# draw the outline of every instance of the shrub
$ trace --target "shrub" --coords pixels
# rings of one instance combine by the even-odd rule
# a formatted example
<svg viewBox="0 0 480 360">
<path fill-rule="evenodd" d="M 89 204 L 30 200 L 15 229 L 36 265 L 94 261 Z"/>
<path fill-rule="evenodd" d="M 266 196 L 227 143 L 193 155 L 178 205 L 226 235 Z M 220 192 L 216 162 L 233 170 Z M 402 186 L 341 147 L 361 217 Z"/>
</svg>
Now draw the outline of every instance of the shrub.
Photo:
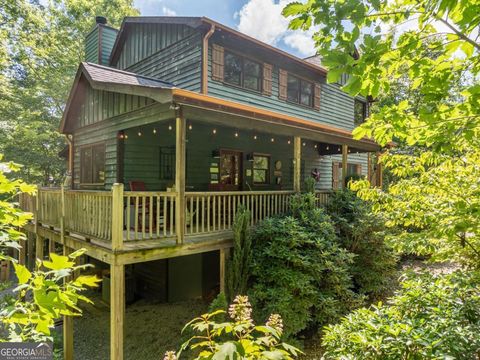
<svg viewBox="0 0 480 360">
<path fill-rule="evenodd" d="M 294 216 L 267 218 L 252 231 L 253 255 L 250 295 L 257 311 L 256 316 L 264 318 L 271 313 L 279 313 L 286 321 L 285 336 L 291 337 L 306 329 L 315 329 L 319 326 L 336 320 L 350 309 L 360 304 L 362 299 L 353 292 L 350 270 L 354 255 L 339 246 L 331 220 L 322 209 L 315 208 L 311 193 L 295 195 L 291 204 Z"/>
<path fill-rule="evenodd" d="M 400 290 L 390 300 L 387 305 L 380 304 L 367 309 L 360 309 L 345 317 L 340 324 L 326 327 L 322 345 L 326 348 L 325 359 L 459 359 L 478 359 L 480 348 L 480 279 L 478 275 L 472 274 L 466 275 L 459 271 L 449 275 L 433 276 L 429 274 L 415 274 L 404 281 Z"/>
<path fill-rule="evenodd" d="M 224 314 L 224 309 L 205 314 L 192 320 L 183 328 L 193 330 L 196 334 L 183 344 L 178 354 L 171 351 L 166 353 L 164 359 L 168 360 L 179 359 L 183 351 L 188 349 L 200 351 L 196 359 L 274 359 L 283 360 L 295 359 L 301 352 L 296 348 L 281 341 L 283 330 L 283 319 L 277 314 L 271 314 L 264 326 L 255 326 L 251 317 L 252 309 L 247 296 L 237 296 L 227 312 L 233 321 L 229 322 L 216 323 L 215 318 L 220 314 Z"/>
<path fill-rule="evenodd" d="M 234 242 L 233 240 L 234 245 L 232 258 L 227 261 L 226 286 L 227 293 L 226 294 L 227 299 L 231 301 L 236 295 L 246 293 L 247 289 L 251 259 L 251 251 L 250 222 L 250 212 L 245 207 L 241 206 L 237 211 L 233 224 Z"/>
<path fill-rule="evenodd" d="M 386 226 L 380 217 L 372 213 L 369 204 L 357 197 L 350 189 L 334 192 L 326 207 L 327 211 L 334 223 L 341 246 L 356 255 L 352 268 L 352 274 L 356 291 L 374 298 L 383 293 L 395 276 L 397 257 L 394 251 L 385 241 Z"/>
</svg>

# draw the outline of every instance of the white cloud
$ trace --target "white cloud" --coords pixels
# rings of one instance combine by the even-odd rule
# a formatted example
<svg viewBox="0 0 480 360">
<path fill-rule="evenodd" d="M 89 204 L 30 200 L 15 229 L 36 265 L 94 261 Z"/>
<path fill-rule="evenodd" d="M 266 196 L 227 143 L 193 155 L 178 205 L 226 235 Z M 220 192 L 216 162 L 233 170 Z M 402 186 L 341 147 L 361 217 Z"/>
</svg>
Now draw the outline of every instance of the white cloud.
<svg viewBox="0 0 480 360">
<path fill-rule="evenodd" d="M 288 29 L 289 20 L 284 17 L 281 13 L 283 9 L 292 0 L 281 0 L 277 3 L 276 0 L 249 0 L 234 17 L 240 20 L 237 26 L 238 30 L 259 40 L 271 45 L 276 45 L 281 41 L 297 51 L 303 56 L 313 55 L 314 51 L 314 43 L 311 37 L 312 32 L 292 31 Z"/>
<path fill-rule="evenodd" d="M 163 6 L 162 9 L 162 13 L 166 16 L 175 16 L 177 15 L 176 11 L 165 6 Z"/>
</svg>

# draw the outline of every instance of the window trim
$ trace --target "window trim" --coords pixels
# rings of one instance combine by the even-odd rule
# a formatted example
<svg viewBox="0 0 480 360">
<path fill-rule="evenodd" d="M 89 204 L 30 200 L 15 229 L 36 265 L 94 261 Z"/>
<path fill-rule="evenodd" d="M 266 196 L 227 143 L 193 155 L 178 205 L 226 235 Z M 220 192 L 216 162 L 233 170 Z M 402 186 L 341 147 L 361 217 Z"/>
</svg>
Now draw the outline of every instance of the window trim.
<svg viewBox="0 0 480 360">
<path fill-rule="evenodd" d="M 298 105 L 304 107 L 308 109 L 315 109 L 315 82 L 294 74 L 287 72 L 287 81 L 286 88 L 287 94 L 286 99 L 285 101 L 291 104 Z M 299 86 L 297 94 L 297 97 L 298 101 L 293 101 L 288 98 L 288 79 L 290 76 L 296 78 L 299 82 Z M 311 86 L 312 91 L 311 96 L 311 105 L 306 105 L 302 103 L 301 102 L 300 97 L 301 99 L 301 88 L 302 82 L 309 83 Z"/>
<path fill-rule="evenodd" d="M 81 187 L 98 186 L 102 186 L 106 184 L 105 178 L 106 172 L 105 170 L 106 166 L 106 142 L 99 142 L 95 143 L 82 145 L 78 147 L 79 151 L 79 184 Z M 100 146 L 103 148 L 104 160 L 103 166 L 104 178 L 103 182 L 94 182 L 89 183 L 87 182 L 83 182 L 83 173 L 84 171 L 82 157 L 82 151 L 90 148 L 92 151 L 92 158 L 91 165 L 92 177 L 93 175 L 94 162 L 93 159 L 93 149 Z M 93 181 L 93 177 L 92 180 Z"/>
<path fill-rule="evenodd" d="M 364 123 L 367 117 L 368 113 L 368 102 L 358 98 L 355 98 L 354 101 L 354 124 L 358 126 Z M 357 103 L 361 103 L 363 106 L 363 112 L 362 116 L 363 118 L 361 122 L 359 123 L 356 122 L 355 113 L 355 108 Z"/>
<path fill-rule="evenodd" d="M 270 185 L 271 183 L 271 154 L 261 153 L 255 153 L 255 151 L 252 155 L 252 159 L 253 159 L 251 167 L 252 169 L 252 184 L 258 186 L 266 185 Z M 254 158 L 256 157 L 264 157 L 268 159 L 267 169 L 260 168 L 262 169 L 258 168 L 256 169 L 254 165 L 255 163 Z M 266 175 L 266 181 L 264 182 L 255 182 L 254 177 L 254 171 L 257 170 L 264 170 L 267 172 Z"/>
<path fill-rule="evenodd" d="M 248 91 L 250 91 L 258 94 L 258 93 L 262 94 L 263 90 L 264 68 L 263 70 L 264 63 L 257 59 L 253 58 L 249 56 L 246 56 L 238 52 L 230 50 L 231 49 L 224 48 L 224 70 L 223 83 L 228 86 L 230 86 Z M 231 54 L 238 57 L 242 59 L 242 65 L 240 81 L 241 83 L 240 85 L 236 84 L 226 81 L 225 77 L 226 69 L 226 63 L 225 59 L 228 54 Z M 245 63 L 244 59 L 246 59 L 259 65 L 260 67 L 260 73 L 258 78 L 259 80 L 259 89 L 252 89 L 244 86 Z M 273 68 L 272 71 L 273 73 Z"/>
</svg>

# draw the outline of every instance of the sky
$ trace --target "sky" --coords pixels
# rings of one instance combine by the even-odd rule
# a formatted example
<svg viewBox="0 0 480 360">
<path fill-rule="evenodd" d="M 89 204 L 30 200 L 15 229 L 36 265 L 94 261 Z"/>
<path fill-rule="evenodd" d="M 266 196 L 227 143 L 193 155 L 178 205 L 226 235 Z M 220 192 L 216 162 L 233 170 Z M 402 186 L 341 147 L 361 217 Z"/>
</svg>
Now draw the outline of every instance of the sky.
<svg viewBox="0 0 480 360">
<path fill-rule="evenodd" d="M 314 54 L 314 44 L 310 33 L 288 30 L 288 20 L 281 15 L 282 8 L 293 0 L 135 0 L 135 5 L 140 11 L 142 16 L 205 16 L 283 50 L 303 58 Z"/>
</svg>

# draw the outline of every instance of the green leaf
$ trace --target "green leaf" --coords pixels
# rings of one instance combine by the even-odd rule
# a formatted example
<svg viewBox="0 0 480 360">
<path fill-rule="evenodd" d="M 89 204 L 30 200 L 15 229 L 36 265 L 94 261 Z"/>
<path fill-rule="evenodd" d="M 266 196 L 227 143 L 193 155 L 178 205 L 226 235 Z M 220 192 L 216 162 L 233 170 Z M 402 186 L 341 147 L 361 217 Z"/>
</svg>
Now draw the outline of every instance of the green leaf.
<svg viewBox="0 0 480 360">
<path fill-rule="evenodd" d="M 24 284 L 28 282 L 32 276 L 31 272 L 24 266 L 16 263 L 13 263 L 14 265 L 15 272 L 17 276 L 19 284 Z"/>
<path fill-rule="evenodd" d="M 293 2 L 284 7 L 284 9 L 282 11 L 282 15 L 286 17 L 296 15 L 303 13 L 306 8 L 307 7 L 303 4 L 299 2 Z"/>
<path fill-rule="evenodd" d="M 75 263 L 74 262 L 69 260 L 69 257 L 65 256 L 58 255 L 54 253 L 50 253 L 50 257 L 52 261 L 43 261 L 43 266 L 44 266 L 49 269 L 56 270 L 66 269 L 69 268 L 73 267 Z"/>
</svg>

